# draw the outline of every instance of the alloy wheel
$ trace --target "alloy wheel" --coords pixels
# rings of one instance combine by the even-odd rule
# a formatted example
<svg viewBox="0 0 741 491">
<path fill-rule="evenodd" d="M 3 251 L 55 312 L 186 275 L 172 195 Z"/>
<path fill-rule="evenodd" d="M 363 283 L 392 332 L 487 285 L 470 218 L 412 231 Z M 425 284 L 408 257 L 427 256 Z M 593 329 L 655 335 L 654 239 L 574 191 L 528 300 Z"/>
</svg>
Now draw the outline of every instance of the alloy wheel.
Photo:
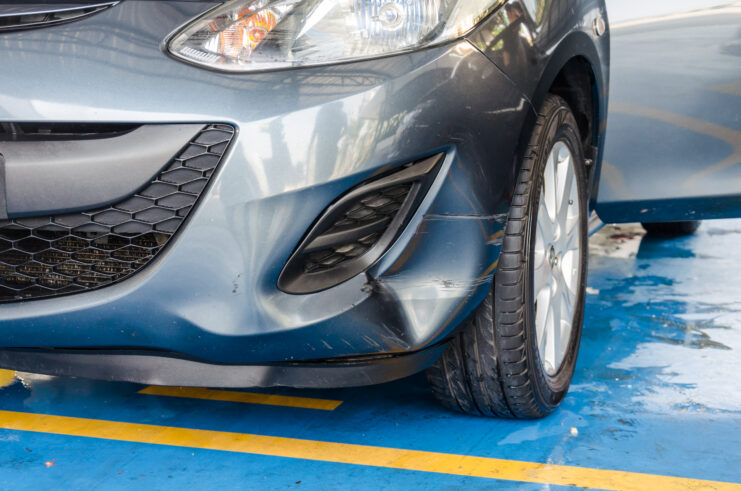
<svg viewBox="0 0 741 491">
<path fill-rule="evenodd" d="M 581 247 L 579 195 L 573 155 L 568 145 L 559 139 L 554 145 L 549 154 L 544 171 L 540 194 L 534 249 L 533 289 L 535 312 L 536 341 L 540 359 L 545 372 L 553 377 L 559 370 L 569 347 L 579 286 Z"/>
</svg>

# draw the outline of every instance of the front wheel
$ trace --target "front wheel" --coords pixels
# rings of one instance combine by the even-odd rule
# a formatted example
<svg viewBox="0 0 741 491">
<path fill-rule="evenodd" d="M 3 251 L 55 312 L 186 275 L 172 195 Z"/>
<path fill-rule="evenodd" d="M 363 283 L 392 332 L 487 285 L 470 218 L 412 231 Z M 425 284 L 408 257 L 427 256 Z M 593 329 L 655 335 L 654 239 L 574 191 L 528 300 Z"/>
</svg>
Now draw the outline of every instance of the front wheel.
<svg viewBox="0 0 741 491">
<path fill-rule="evenodd" d="M 585 163 L 581 148 L 578 127 L 568 104 L 559 96 L 549 95 L 544 102 L 522 164 L 510 209 L 493 288 L 485 300 L 459 329 L 441 358 L 427 372 L 434 395 L 447 407 L 472 414 L 513 418 L 540 418 L 552 412 L 564 398 L 573 376 L 582 327 L 587 263 L 587 189 Z"/>
</svg>

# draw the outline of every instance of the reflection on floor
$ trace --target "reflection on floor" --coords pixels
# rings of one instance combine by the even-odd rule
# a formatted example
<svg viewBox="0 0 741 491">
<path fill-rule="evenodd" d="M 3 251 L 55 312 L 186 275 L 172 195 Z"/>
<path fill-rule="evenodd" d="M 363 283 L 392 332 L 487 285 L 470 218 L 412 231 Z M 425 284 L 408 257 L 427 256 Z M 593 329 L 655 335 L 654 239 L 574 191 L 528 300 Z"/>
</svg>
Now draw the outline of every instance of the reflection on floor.
<svg viewBox="0 0 741 491">
<path fill-rule="evenodd" d="M 423 375 L 370 388 L 320 391 L 291 390 L 251 391 L 249 395 L 198 391 L 155 390 L 132 384 L 99 382 L 0 372 L 0 426 L 26 429 L 0 429 L 0 489 L 180 488 L 347 488 L 352 481 L 352 488 L 554 488 L 547 483 L 634 488 L 630 474 L 604 472 L 610 470 L 689 478 L 685 485 L 698 489 L 702 480 L 741 483 L 741 258 L 735 253 L 741 240 L 741 221 L 705 222 L 696 236 L 662 241 L 643 237 L 638 227 L 606 227 L 592 241 L 585 327 L 576 375 L 570 394 L 560 410 L 546 420 L 529 422 L 488 420 L 446 412 L 431 399 Z M 456 470 L 471 468 L 474 475 L 501 470 L 499 477 L 536 481 L 528 483 L 455 475 Z M 667 488 L 652 483 L 643 475 L 642 482 L 656 490 Z M 444 459 L 429 452 L 455 454 Z M 554 464 L 547 468 L 521 463 Z M 386 468 L 394 458 L 398 468 Z"/>
</svg>

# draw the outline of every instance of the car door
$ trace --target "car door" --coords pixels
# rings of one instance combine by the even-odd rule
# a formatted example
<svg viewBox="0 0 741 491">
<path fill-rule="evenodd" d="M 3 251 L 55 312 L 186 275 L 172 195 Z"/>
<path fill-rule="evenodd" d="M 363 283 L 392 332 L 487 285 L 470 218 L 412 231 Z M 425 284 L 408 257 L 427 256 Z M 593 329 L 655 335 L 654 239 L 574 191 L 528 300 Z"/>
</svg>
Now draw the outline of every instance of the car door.
<svg viewBox="0 0 741 491">
<path fill-rule="evenodd" d="M 741 0 L 607 0 L 611 37 L 611 78 L 606 143 L 596 210 L 603 222 L 656 221 L 672 221 L 741 216 Z"/>
</svg>

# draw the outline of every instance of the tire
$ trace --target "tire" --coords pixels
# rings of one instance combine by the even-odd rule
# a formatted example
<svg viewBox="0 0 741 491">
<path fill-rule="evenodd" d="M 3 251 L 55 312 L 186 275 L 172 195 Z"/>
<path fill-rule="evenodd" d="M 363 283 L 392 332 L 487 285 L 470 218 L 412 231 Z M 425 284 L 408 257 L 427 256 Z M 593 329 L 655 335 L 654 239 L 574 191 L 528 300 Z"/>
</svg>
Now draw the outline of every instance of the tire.
<svg viewBox="0 0 741 491">
<path fill-rule="evenodd" d="M 678 222 L 652 223 L 642 223 L 643 228 L 645 229 L 648 235 L 659 237 L 678 237 L 692 235 L 697 231 L 702 221 L 680 221 Z"/>
<path fill-rule="evenodd" d="M 541 418 L 555 410 L 567 393 L 574 371 L 581 334 L 585 293 L 587 261 L 587 188 L 585 166 L 577 124 L 568 104 L 558 96 L 548 95 L 543 104 L 521 166 L 510 208 L 493 288 L 481 304 L 456 332 L 443 355 L 426 373 L 434 395 L 446 407 L 469 414 L 524 419 Z M 548 159 L 556 148 L 562 149 L 564 145 L 569 149 L 575 181 L 576 187 L 576 208 L 572 208 L 574 199 L 567 199 L 566 216 L 572 216 L 569 237 L 578 237 L 580 247 L 560 264 L 571 280 L 574 289 L 573 316 L 563 315 L 571 318 L 571 329 L 558 366 L 546 365 L 547 356 L 541 356 L 536 329 L 536 300 L 534 296 L 536 247 L 537 237 L 547 236 L 539 226 L 538 211 L 542 212 L 541 191 Z M 549 260 L 540 261 L 538 268 L 558 266 L 558 257 L 567 258 L 567 253 L 554 253 L 554 246 L 549 246 Z M 552 290 L 553 281 L 539 291 L 549 296 Z M 563 169 L 559 154 L 559 163 L 553 163 L 551 169 Z M 548 297 L 547 312 L 551 312 L 552 297 Z M 553 232 L 553 245 L 560 233 Z M 540 244 L 537 251 L 546 250 Z M 553 326 L 560 326 L 565 323 L 560 321 Z M 559 309 L 563 306 L 559 297 Z"/>
</svg>

